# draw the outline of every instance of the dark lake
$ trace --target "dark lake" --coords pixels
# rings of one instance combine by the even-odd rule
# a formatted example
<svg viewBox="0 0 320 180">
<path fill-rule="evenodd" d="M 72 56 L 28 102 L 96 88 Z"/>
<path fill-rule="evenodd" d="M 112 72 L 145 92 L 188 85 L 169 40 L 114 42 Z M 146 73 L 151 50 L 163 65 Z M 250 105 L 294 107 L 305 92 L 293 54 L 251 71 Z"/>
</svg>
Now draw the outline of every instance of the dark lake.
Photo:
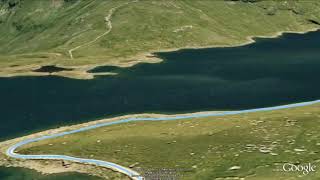
<svg viewBox="0 0 320 180">
<path fill-rule="evenodd" d="M 47 66 L 43 66 L 38 69 L 32 71 L 35 72 L 46 72 L 50 73 L 64 71 L 69 71 L 73 70 L 70 68 L 66 68 L 58 67 L 53 65 L 49 65 Z"/>
<path fill-rule="evenodd" d="M 10 168 L 0 167 L 0 179 L 3 180 L 102 180 L 102 178 L 100 178 L 83 174 L 77 173 L 65 173 L 50 175 L 43 175 L 33 170 L 30 170 L 22 168 Z"/>
<path fill-rule="evenodd" d="M 101 66 L 99 67 L 98 67 L 88 71 L 88 72 L 92 73 L 107 72 L 114 72 L 116 70 L 120 69 L 119 67 L 115 66 Z"/>
<path fill-rule="evenodd" d="M 130 68 L 100 67 L 98 71 L 110 71 L 120 73 L 115 76 L 101 76 L 91 80 L 78 80 L 52 76 L 42 77 L 28 77 L 0 78 L 0 110 L 1 116 L 0 139 L 5 139 L 15 137 L 35 131 L 102 118 L 124 114 L 148 112 L 177 113 L 210 110 L 234 110 L 273 106 L 291 103 L 320 99 L 320 85 L 319 81 L 320 73 L 320 32 L 312 32 L 305 34 L 286 34 L 278 38 L 270 39 L 257 39 L 257 43 L 238 47 L 223 48 L 189 49 L 171 52 L 155 53 L 165 60 L 161 63 L 155 64 L 140 64 Z"/>
</svg>

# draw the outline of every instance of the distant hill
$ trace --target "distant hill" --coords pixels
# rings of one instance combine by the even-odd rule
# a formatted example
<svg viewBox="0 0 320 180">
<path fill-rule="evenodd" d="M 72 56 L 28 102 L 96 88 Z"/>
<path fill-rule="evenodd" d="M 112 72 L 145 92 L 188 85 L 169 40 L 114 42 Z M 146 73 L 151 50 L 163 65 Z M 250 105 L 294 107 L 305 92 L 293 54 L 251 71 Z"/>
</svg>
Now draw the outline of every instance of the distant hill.
<svg viewBox="0 0 320 180">
<path fill-rule="evenodd" d="M 57 63 L 67 65 L 81 65 L 112 62 L 117 59 L 135 56 L 142 53 L 166 49 L 187 47 L 220 46 L 244 43 L 247 36 L 266 35 L 271 35 L 279 31 L 305 31 L 319 26 L 320 18 L 320 1 L 280 1 L 230 0 L 223 1 L 199 0 L 142 0 L 138 1 L 120 0 L 109 1 L 101 0 L 0 0 L 0 68 L 21 65 L 43 63 L 53 64 Z M 74 60 L 70 61 L 72 55 Z"/>
</svg>

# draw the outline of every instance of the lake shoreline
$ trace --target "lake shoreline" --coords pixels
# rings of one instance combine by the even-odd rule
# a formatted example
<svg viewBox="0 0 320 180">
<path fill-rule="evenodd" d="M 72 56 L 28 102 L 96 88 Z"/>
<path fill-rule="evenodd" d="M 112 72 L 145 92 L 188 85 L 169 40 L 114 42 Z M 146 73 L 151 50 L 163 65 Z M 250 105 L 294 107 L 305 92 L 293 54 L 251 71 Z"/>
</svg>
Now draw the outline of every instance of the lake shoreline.
<svg viewBox="0 0 320 180">
<path fill-rule="evenodd" d="M 67 169 L 61 166 L 61 160 L 43 160 L 21 159 L 16 159 L 8 156 L 7 153 L 8 149 L 14 145 L 20 142 L 45 136 L 49 136 L 55 134 L 63 133 L 75 130 L 82 128 L 87 128 L 91 126 L 113 122 L 125 120 L 130 118 L 139 119 L 149 118 L 156 119 L 168 119 L 177 120 L 206 117 L 225 116 L 229 116 L 241 114 L 260 112 L 277 110 L 290 109 L 302 107 L 309 106 L 320 103 L 320 100 L 315 100 L 313 101 L 303 102 L 277 106 L 271 107 L 252 109 L 235 111 L 207 111 L 191 113 L 179 114 L 174 114 L 170 115 L 166 114 L 155 114 L 151 113 L 126 115 L 117 117 L 109 118 L 102 119 L 74 125 L 64 126 L 39 132 L 9 140 L 0 142 L 0 159 L 3 159 L 0 162 L 0 166 L 11 167 L 19 167 L 32 169 L 44 174 L 51 174 L 69 172 L 73 172 L 86 173 L 90 175 L 102 177 L 93 170 L 99 166 L 83 163 L 69 162 L 75 165 Z M 49 167 L 44 168 L 42 167 L 46 165 Z M 135 120 L 127 122 L 136 122 Z M 105 126 L 98 126 L 97 128 Z M 163 121 L 161 120 L 155 120 L 158 121 Z M 49 161 L 52 163 L 47 163 Z"/>
<path fill-rule="evenodd" d="M 159 63 L 164 60 L 154 55 L 156 53 L 170 52 L 179 51 L 185 49 L 196 49 L 219 48 L 238 47 L 248 45 L 256 42 L 255 38 L 276 38 L 281 36 L 285 34 L 305 34 L 310 32 L 314 32 L 320 30 L 320 26 L 315 28 L 312 28 L 305 31 L 291 31 L 293 30 L 285 31 L 279 31 L 269 35 L 247 36 L 246 41 L 237 44 L 227 45 L 219 45 L 197 46 L 187 46 L 179 48 L 171 48 L 160 50 L 156 50 L 143 53 L 123 59 L 141 59 L 139 60 L 132 61 L 125 63 L 107 63 L 97 64 L 78 66 L 69 66 L 58 64 L 52 64 L 30 65 L 25 66 L 10 68 L 5 68 L 5 70 L 0 72 L 0 78 L 2 77 L 6 78 L 24 76 L 58 76 L 67 78 L 88 80 L 92 79 L 96 76 L 105 75 L 115 75 L 117 74 L 108 72 L 102 73 L 90 73 L 89 71 L 94 69 L 98 67 L 107 66 L 116 66 L 122 68 L 128 68 L 136 65 L 142 63 Z M 49 66 L 53 65 L 57 67 L 66 68 L 71 68 L 74 70 L 68 71 L 63 71 L 51 73 L 43 72 L 33 72 L 33 71 L 42 67 L 43 66 Z"/>
<path fill-rule="evenodd" d="M 50 159 L 50 164 L 46 163 L 48 160 L 27 160 L 15 159 L 7 156 L 6 152 L 8 148 L 17 143 L 23 141 L 27 139 L 31 139 L 48 135 L 61 133 L 67 131 L 79 129 L 81 128 L 109 122 L 113 122 L 129 118 L 152 118 L 167 117 L 184 116 L 205 114 L 220 113 L 224 111 L 204 111 L 202 112 L 189 113 L 179 114 L 158 114 L 152 113 L 136 114 L 126 115 L 115 117 L 96 120 L 84 123 L 71 125 L 47 130 L 12 139 L 7 140 L 0 143 L 0 159 L 3 159 L 0 162 L 0 166 L 9 167 L 19 167 L 26 168 L 34 170 L 43 174 L 54 174 L 59 173 L 72 172 L 85 173 L 90 175 L 102 177 L 102 175 L 95 173 L 96 166 L 87 164 L 76 163 L 72 162 L 72 166 L 67 169 L 61 166 L 61 160 L 51 160 Z M 45 168 L 42 166 L 48 166 Z"/>
</svg>

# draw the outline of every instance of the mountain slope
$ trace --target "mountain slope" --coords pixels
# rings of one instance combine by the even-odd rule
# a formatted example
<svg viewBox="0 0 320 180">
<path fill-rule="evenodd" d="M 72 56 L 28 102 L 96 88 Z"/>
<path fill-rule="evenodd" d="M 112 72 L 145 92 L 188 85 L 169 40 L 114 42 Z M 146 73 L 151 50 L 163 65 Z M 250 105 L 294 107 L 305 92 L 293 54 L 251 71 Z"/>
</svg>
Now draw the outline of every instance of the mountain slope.
<svg viewBox="0 0 320 180">
<path fill-rule="evenodd" d="M 280 31 L 305 31 L 319 26 L 320 18 L 320 3 L 316 1 L 260 1 L 256 2 L 238 1 L 206 1 L 182 0 L 176 1 L 172 0 L 138 1 L 122 0 L 118 1 L 90 0 L 83 1 L 79 0 L 1 0 L 0 5 L 0 66 L 3 71 L 13 66 L 36 64 L 82 65 L 95 64 L 116 64 L 139 60 L 134 57 L 140 54 L 152 51 L 167 49 L 189 47 L 216 46 L 228 46 L 246 42 L 248 36 L 271 35 Z M 72 50 L 73 61 L 70 56 L 69 50 Z"/>
</svg>

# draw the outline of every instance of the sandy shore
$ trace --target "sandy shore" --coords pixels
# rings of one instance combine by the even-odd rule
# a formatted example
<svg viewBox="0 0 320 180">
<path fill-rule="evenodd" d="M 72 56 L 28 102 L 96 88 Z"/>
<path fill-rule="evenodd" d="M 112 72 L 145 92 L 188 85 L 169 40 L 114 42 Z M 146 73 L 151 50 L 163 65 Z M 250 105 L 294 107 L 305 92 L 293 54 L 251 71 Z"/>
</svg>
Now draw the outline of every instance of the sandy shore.
<svg viewBox="0 0 320 180">
<path fill-rule="evenodd" d="M 53 73 L 39 72 L 32 72 L 32 71 L 41 67 L 40 65 L 31 65 L 15 67 L 9 67 L 5 68 L 0 71 L 0 77 L 30 76 L 45 76 L 52 75 L 65 77 L 69 78 L 80 79 L 92 79 L 96 76 L 103 75 L 116 75 L 113 73 L 89 73 L 88 71 L 100 66 L 116 66 L 125 68 L 126 67 L 131 67 L 137 64 L 142 63 L 158 63 L 163 61 L 163 60 L 153 55 L 153 53 L 158 52 L 165 52 L 178 51 L 184 49 L 189 49 L 212 48 L 218 48 L 237 47 L 247 45 L 256 42 L 254 38 L 275 38 L 280 36 L 286 33 L 290 33 L 303 34 L 319 30 L 320 28 L 312 28 L 305 31 L 281 31 L 268 35 L 254 36 L 250 36 L 246 37 L 246 41 L 231 45 L 219 45 L 197 46 L 187 46 L 179 48 L 171 48 L 160 50 L 153 50 L 130 57 L 124 58 L 117 58 L 117 61 L 104 63 L 86 65 L 78 66 L 69 66 L 58 64 L 53 64 L 59 67 L 66 68 L 73 68 L 73 71 L 62 71 Z M 42 64 L 42 66 L 47 65 L 53 65 L 51 64 Z M 138 60 L 132 60 L 134 59 L 140 59 Z"/>
<path fill-rule="evenodd" d="M 305 34 L 310 32 L 314 32 L 318 30 L 320 30 L 320 28 L 312 28 L 305 31 L 280 31 L 273 33 L 269 35 L 248 36 L 246 37 L 246 41 L 237 44 L 229 45 L 217 45 L 199 46 L 187 46 L 180 48 L 172 48 L 156 51 L 152 51 L 154 52 L 148 54 L 151 54 L 155 52 L 168 52 L 177 51 L 185 49 L 196 49 L 215 48 L 220 48 L 237 47 L 244 46 L 256 42 L 255 38 L 276 38 L 283 35 L 284 34 L 288 33 L 301 34 Z"/>
</svg>

